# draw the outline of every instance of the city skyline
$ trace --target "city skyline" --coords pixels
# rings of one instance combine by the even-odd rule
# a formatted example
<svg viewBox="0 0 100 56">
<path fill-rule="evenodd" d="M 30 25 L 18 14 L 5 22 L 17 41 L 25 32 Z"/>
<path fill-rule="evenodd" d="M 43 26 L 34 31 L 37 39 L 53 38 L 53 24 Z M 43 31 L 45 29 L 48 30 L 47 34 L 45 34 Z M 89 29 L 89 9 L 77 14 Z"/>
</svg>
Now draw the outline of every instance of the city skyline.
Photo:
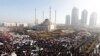
<svg viewBox="0 0 100 56">
<path fill-rule="evenodd" d="M 47 18 L 49 18 L 49 8 L 51 5 L 51 11 L 52 15 L 51 16 L 53 22 L 55 17 L 54 16 L 55 12 L 54 14 L 55 9 L 57 12 L 57 23 L 64 23 L 65 21 L 66 15 L 69 15 L 67 14 L 71 15 L 72 9 L 74 7 L 80 8 L 79 9 L 79 18 L 80 20 L 81 16 L 80 17 L 82 10 L 86 9 L 89 13 L 89 16 L 90 16 L 91 13 L 95 11 L 98 13 L 99 16 L 100 11 L 99 13 L 100 8 L 98 7 L 99 5 L 99 1 L 97 0 L 87 0 L 89 1 L 85 0 L 80 0 L 82 1 L 78 0 L 62 0 L 64 1 L 60 0 L 42 0 L 44 1 L 38 0 L 13 0 L 15 1 L 11 0 L 7 1 L 9 0 L 1 0 L 0 3 L 0 13 L 1 11 L 0 16 L 0 18 L 2 22 L 6 21 L 11 22 L 23 22 L 30 23 L 34 23 L 34 16 L 35 18 L 34 13 L 34 9 L 37 8 L 37 18 L 39 19 L 39 23 L 41 21 L 43 21 L 42 16 L 43 13 L 42 13 L 44 10 L 44 16 L 45 20 Z M 96 20 L 98 21 L 97 23 L 99 24 L 100 19 Z M 98 17 L 99 19 L 100 17 L 100 16 Z M 88 16 L 88 20 L 89 18 Z"/>
<path fill-rule="evenodd" d="M 97 23 L 97 18 L 98 16 L 96 12 L 92 12 L 90 16 L 88 16 L 88 12 L 85 8 L 81 13 L 81 19 L 79 19 L 79 9 L 76 7 L 75 6 L 72 10 L 72 14 L 70 18 L 70 15 L 66 15 L 66 19 L 65 23 L 66 25 L 79 26 L 84 26 L 82 27 L 87 26 L 92 27 L 96 27 Z M 86 18 L 90 17 L 90 19 L 89 20 Z M 88 22 L 89 22 L 89 23 L 88 24 Z"/>
</svg>

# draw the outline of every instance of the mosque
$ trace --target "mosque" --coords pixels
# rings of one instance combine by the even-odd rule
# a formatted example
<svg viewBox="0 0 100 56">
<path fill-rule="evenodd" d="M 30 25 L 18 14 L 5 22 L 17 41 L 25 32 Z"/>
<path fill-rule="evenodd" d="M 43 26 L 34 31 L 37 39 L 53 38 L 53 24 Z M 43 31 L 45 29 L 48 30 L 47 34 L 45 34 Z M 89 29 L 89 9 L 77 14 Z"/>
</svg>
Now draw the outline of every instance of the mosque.
<svg viewBox="0 0 100 56">
<path fill-rule="evenodd" d="M 39 31 L 51 31 L 55 29 L 55 24 L 51 23 L 49 19 L 45 19 L 41 24 L 38 24 L 33 27 L 35 29 Z"/>
</svg>

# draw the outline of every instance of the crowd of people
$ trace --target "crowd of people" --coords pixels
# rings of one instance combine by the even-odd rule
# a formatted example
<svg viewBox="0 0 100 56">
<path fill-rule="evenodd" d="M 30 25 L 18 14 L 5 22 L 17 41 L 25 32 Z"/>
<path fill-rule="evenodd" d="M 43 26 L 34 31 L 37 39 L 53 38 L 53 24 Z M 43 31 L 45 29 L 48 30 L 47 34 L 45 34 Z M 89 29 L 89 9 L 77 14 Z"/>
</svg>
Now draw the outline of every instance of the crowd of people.
<svg viewBox="0 0 100 56">
<path fill-rule="evenodd" d="M 6 42 L 1 42 L 2 44 L 0 46 L 0 56 L 85 56 L 82 54 L 85 54 L 81 52 L 80 49 L 81 46 L 78 46 L 82 44 L 80 43 L 83 43 L 85 40 L 86 39 L 91 36 L 82 36 L 78 34 L 80 33 L 75 32 L 70 34 L 66 37 L 61 37 L 46 39 L 40 38 L 36 38 L 30 39 L 30 37 L 26 38 L 24 35 L 23 38 L 22 37 L 20 42 L 16 42 L 16 40 L 12 41 L 14 42 L 12 43 L 13 42 L 9 43 L 5 41 Z M 25 42 L 23 42 L 24 39 Z M 18 41 L 18 36 L 17 39 Z M 14 43 L 15 42 L 17 43 Z"/>
</svg>

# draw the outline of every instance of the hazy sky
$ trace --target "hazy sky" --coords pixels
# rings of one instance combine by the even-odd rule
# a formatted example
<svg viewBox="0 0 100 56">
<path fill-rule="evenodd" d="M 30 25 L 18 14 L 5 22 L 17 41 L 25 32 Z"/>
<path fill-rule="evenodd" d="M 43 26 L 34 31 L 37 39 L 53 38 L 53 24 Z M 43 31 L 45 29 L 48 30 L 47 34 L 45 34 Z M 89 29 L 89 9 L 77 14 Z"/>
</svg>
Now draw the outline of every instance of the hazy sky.
<svg viewBox="0 0 100 56">
<path fill-rule="evenodd" d="M 100 1 L 98 0 L 0 0 L 0 21 L 2 22 L 6 21 L 4 22 L 23 22 L 30 23 L 34 23 L 34 8 L 37 8 L 37 19 L 38 17 L 39 21 L 43 21 L 42 14 L 43 16 L 42 12 L 44 11 L 44 18 L 48 18 L 49 16 L 49 8 L 51 5 L 52 11 L 52 22 L 54 18 L 54 14 L 55 14 L 54 12 L 56 9 L 57 13 L 57 23 L 65 23 L 65 18 L 67 14 L 71 15 L 72 9 L 74 7 L 80 8 L 79 9 L 80 15 L 79 15 L 80 17 L 78 18 L 81 18 L 81 12 L 83 9 L 87 9 L 87 10 L 90 16 L 90 13 L 96 11 L 98 14 L 98 25 L 100 21 L 99 17 L 100 19 Z"/>
</svg>

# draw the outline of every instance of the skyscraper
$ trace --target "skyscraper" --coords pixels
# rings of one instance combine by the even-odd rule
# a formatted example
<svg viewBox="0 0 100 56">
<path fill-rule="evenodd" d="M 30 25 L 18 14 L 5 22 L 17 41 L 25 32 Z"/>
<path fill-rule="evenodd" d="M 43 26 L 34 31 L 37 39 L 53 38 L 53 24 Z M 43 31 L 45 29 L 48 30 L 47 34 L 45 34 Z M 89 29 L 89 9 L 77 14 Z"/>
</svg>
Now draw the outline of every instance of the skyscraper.
<svg viewBox="0 0 100 56">
<path fill-rule="evenodd" d="M 66 25 L 70 25 L 70 20 L 71 22 L 70 15 L 67 15 L 66 18 L 66 23 L 65 21 Z"/>
<path fill-rule="evenodd" d="M 87 24 L 87 20 L 88 14 L 87 10 L 83 10 L 82 12 L 81 19 L 81 25 L 84 26 Z"/>
<path fill-rule="evenodd" d="M 72 10 L 72 14 L 71 23 L 74 27 L 75 26 L 79 24 L 79 12 L 78 8 L 74 7 Z"/>
<path fill-rule="evenodd" d="M 89 26 L 94 27 L 96 25 L 97 19 L 97 14 L 98 13 L 94 12 L 90 15 L 90 19 Z"/>
</svg>

